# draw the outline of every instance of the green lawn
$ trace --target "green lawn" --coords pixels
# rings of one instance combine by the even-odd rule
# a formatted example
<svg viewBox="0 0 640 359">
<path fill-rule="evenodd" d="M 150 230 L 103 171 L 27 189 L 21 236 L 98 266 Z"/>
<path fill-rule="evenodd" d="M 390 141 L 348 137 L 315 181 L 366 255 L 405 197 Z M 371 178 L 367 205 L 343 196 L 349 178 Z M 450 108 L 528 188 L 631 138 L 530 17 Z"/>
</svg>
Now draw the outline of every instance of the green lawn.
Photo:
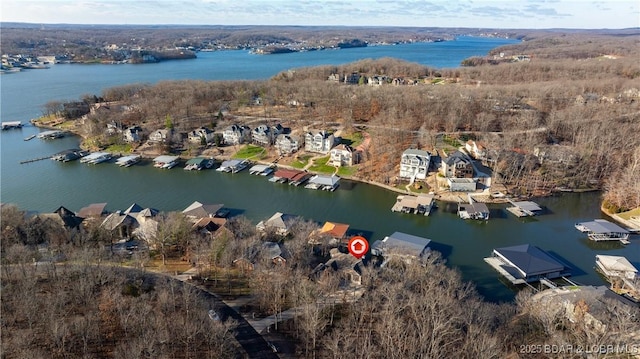
<svg viewBox="0 0 640 359">
<path fill-rule="evenodd" d="M 328 156 L 324 157 L 318 158 L 314 160 L 314 164 L 309 168 L 309 171 L 321 173 L 331 174 L 335 172 L 335 167 L 328 165 L 327 164 L 327 160 L 328 162 L 330 156 Z"/>
<path fill-rule="evenodd" d="M 621 213 L 616 214 L 625 220 L 629 220 L 632 216 L 640 216 L 640 208 L 636 208 L 636 209 Z"/>
<path fill-rule="evenodd" d="M 357 167 L 352 167 L 354 166 L 350 167 L 340 167 L 338 170 L 337 175 L 340 176 L 344 177 L 347 176 L 353 176 L 357 171 Z"/>
<path fill-rule="evenodd" d="M 113 144 L 109 146 L 106 149 L 107 152 L 116 153 L 129 153 L 133 150 L 131 144 Z"/>
<path fill-rule="evenodd" d="M 360 132 L 353 132 L 355 133 L 345 134 L 347 135 L 342 135 L 342 140 L 341 142 L 348 145 L 352 147 L 355 147 L 359 145 L 363 142 L 364 138 L 362 133 Z"/>
<path fill-rule="evenodd" d="M 300 156 L 295 160 L 291 163 L 291 166 L 298 169 L 302 169 L 303 168 L 308 164 L 309 160 L 312 156 L 310 155 L 304 155 Z"/>
<path fill-rule="evenodd" d="M 259 159 L 262 158 L 266 151 L 263 147 L 252 145 L 246 145 L 237 152 L 233 157 L 239 159 L 247 159 L 254 158 L 254 157 Z"/>
</svg>

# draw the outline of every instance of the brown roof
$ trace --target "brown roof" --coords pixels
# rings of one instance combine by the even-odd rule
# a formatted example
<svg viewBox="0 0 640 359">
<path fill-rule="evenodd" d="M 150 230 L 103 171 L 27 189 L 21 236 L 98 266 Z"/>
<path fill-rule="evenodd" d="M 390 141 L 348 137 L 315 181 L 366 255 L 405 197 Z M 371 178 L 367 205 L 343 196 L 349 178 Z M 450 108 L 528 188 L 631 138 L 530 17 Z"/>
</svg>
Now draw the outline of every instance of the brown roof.
<svg viewBox="0 0 640 359">
<path fill-rule="evenodd" d="M 107 203 L 94 203 L 80 209 L 79 213 L 78 211 L 78 216 L 83 218 L 94 217 L 100 217 L 104 212 Z"/>
<path fill-rule="evenodd" d="M 284 178 L 289 179 L 287 180 L 295 181 L 296 179 L 301 177 L 305 175 L 306 173 L 302 171 L 287 169 L 278 169 L 274 174 L 275 177 Z"/>
<path fill-rule="evenodd" d="M 331 222 L 325 222 L 320 232 L 322 234 L 327 234 L 335 238 L 344 238 L 349 228 L 348 224 L 337 223 Z"/>
</svg>

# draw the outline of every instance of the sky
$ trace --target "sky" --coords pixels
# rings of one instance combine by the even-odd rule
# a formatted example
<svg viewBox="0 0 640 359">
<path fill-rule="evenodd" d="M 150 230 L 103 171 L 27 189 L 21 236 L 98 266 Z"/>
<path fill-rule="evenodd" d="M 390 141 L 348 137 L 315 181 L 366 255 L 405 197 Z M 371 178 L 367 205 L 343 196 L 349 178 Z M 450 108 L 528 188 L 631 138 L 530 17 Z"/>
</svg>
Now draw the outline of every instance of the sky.
<svg viewBox="0 0 640 359">
<path fill-rule="evenodd" d="M 612 29 L 640 27 L 640 0 L 602 0 L 598 1 L 576 0 L 349 0 L 131 0 L 1 0 L 0 22 L 23 22 L 43 24 L 65 23 L 76 24 L 128 24 L 243 25 L 319 25 L 374 26 L 450 27 L 531 29 L 550 28 L 597 29 L 607 28 Z"/>
</svg>

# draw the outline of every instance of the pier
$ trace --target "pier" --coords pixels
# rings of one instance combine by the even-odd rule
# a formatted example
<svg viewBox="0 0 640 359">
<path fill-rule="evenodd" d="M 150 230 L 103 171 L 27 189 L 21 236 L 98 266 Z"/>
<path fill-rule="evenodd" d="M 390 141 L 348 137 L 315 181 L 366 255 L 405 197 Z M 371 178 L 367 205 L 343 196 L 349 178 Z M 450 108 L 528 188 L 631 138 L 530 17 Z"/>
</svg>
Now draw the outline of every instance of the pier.
<svg viewBox="0 0 640 359">
<path fill-rule="evenodd" d="M 42 157 L 26 160 L 20 161 L 20 164 L 23 164 L 35 162 L 47 159 L 51 159 L 53 157 L 51 156 L 44 156 L 46 157 Z"/>
</svg>

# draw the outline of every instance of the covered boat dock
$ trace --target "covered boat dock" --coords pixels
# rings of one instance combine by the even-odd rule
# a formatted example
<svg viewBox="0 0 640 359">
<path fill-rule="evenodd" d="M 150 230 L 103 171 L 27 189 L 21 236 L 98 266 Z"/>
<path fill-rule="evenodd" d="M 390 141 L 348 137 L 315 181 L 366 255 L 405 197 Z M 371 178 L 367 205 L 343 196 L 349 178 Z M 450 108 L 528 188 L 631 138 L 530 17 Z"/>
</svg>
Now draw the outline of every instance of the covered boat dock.
<svg viewBox="0 0 640 359">
<path fill-rule="evenodd" d="M 433 206 L 434 196 L 435 195 L 429 194 L 426 195 L 422 194 L 417 196 L 407 195 L 399 195 L 394 205 L 391 210 L 394 212 L 410 213 L 417 214 L 422 214 L 428 216 Z"/>
<path fill-rule="evenodd" d="M 312 175 L 307 172 L 289 169 L 279 169 L 274 174 L 274 176 L 269 180 L 273 182 L 284 183 L 288 183 L 297 186 L 307 181 Z"/>
<path fill-rule="evenodd" d="M 513 201 L 510 199 L 506 199 L 514 206 L 505 209 L 518 217 L 522 217 L 535 216 L 541 213 L 542 209 L 537 203 L 530 201 Z"/>
<path fill-rule="evenodd" d="M 587 234 L 590 240 L 597 241 L 619 241 L 625 244 L 629 243 L 628 239 L 630 234 L 628 230 L 606 220 L 602 219 L 596 219 L 592 221 L 578 223 L 574 226 L 580 231 Z"/>
<path fill-rule="evenodd" d="M 340 177 L 333 175 L 329 176 L 325 175 L 314 175 L 309 181 L 305 188 L 317 190 L 319 189 L 321 190 L 334 191 L 339 185 Z"/>
<path fill-rule="evenodd" d="M 514 285 L 540 281 L 546 279 L 562 278 L 571 275 L 567 268 L 563 264 L 538 247 L 528 244 L 513 246 L 494 249 L 491 256 L 483 260 Z"/>
</svg>

